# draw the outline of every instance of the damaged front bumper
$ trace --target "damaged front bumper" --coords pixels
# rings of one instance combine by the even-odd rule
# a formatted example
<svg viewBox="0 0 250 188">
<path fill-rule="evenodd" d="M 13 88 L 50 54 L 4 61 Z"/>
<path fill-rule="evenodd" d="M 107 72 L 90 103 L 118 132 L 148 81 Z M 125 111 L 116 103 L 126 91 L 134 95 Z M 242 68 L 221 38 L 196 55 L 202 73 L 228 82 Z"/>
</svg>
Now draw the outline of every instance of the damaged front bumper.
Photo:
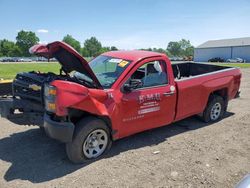
<svg viewBox="0 0 250 188">
<path fill-rule="evenodd" d="M 12 122 L 16 124 L 23 125 L 35 125 L 42 126 L 43 124 L 43 117 L 44 111 L 42 105 L 28 100 L 21 99 L 17 99 L 12 97 L 11 98 L 5 97 L 7 98 L 1 98 L 0 101 L 0 117 L 5 118 Z"/>
<path fill-rule="evenodd" d="M 52 138 L 65 143 L 70 142 L 72 141 L 74 130 L 75 127 L 73 123 L 64 121 L 56 121 L 49 115 L 45 113 L 44 118 L 44 126 L 43 126 L 47 135 Z"/>
</svg>

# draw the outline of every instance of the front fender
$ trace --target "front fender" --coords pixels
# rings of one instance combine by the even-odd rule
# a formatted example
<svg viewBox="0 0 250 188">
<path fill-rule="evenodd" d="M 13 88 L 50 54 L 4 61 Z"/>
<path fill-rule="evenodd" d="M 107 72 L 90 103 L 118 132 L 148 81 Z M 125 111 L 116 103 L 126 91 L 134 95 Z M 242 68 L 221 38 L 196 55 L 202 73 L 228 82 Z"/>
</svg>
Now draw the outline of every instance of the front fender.
<svg viewBox="0 0 250 188">
<path fill-rule="evenodd" d="M 107 116 L 108 116 L 108 111 L 106 106 L 105 105 L 105 101 L 108 99 L 107 94 L 104 90 L 100 89 L 92 89 L 76 83 L 67 81 L 56 80 L 51 83 L 51 85 L 55 86 L 57 88 L 56 103 L 56 114 L 59 116 L 63 116 L 67 115 L 67 108 L 74 108 L 89 112 L 90 113 L 98 115 Z"/>
</svg>

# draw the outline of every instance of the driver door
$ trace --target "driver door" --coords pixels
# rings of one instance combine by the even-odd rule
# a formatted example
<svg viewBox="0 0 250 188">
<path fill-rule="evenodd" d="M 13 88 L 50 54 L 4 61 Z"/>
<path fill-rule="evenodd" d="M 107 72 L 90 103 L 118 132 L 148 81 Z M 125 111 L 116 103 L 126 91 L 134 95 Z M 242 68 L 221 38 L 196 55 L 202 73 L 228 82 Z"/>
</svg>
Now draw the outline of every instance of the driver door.
<svg viewBox="0 0 250 188">
<path fill-rule="evenodd" d="M 121 102 L 119 105 L 119 127 L 120 137 L 126 136 L 149 129 L 165 125 L 170 123 L 173 121 L 175 113 L 176 95 L 176 91 L 172 89 L 175 87 L 169 83 L 169 78 L 165 61 L 161 59 L 152 59 L 150 60 L 146 60 L 141 62 L 140 64 L 130 71 L 130 73 L 125 79 L 122 86 L 121 97 Z M 131 79 L 141 80 L 143 86 L 139 86 L 136 88 L 132 88 L 131 91 L 124 91 L 124 85 L 129 83 Z M 154 66 L 158 63 L 158 67 Z M 154 70 L 156 68 L 161 71 Z"/>
</svg>

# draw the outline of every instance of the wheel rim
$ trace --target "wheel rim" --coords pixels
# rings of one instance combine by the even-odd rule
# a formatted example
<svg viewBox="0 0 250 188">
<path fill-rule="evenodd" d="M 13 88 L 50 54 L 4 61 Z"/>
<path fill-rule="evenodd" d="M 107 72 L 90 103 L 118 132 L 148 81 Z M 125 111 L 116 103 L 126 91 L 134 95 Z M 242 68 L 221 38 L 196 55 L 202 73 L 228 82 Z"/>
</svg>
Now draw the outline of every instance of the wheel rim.
<svg viewBox="0 0 250 188">
<path fill-rule="evenodd" d="M 101 155 L 105 150 L 107 146 L 108 142 L 108 137 L 107 133 L 103 130 L 102 129 L 98 129 L 93 131 L 92 131 L 88 136 L 84 142 L 83 146 L 83 150 L 84 154 L 87 158 L 95 158 Z"/>
<path fill-rule="evenodd" d="M 216 120 L 220 117 L 221 111 L 222 108 L 220 103 L 216 103 L 212 106 L 210 116 L 211 120 Z"/>
</svg>

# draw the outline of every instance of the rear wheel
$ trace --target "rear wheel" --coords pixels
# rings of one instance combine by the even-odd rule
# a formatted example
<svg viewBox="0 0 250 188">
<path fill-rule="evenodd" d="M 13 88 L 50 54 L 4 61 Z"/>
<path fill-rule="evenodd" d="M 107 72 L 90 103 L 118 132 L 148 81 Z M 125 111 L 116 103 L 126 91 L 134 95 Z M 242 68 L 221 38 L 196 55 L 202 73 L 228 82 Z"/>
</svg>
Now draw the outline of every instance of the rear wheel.
<svg viewBox="0 0 250 188">
<path fill-rule="evenodd" d="M 221 119 L 223 116 L 226 110 L 226 107 L 227 105 L 222 97 L 217 95 L 212 95 L 214 96 L 211 96 L 207 105 L 207 106 L 202 115 L 202 120 L 205 122 L 215 122 Z"/>
<path fill-rule="evenodd" d="M 66 144 L 66 150 L 68 157 L 72 162 L 77 163 L 82 163 L 88 160 L 94 159 L 97 158 L 106 152 L 110 147 L 112 142 L 111 140 L 110 131 L 106 124 L 101 120 L 96 118 L 90 117 L 83 119 L 77 123 L 75 132 L 74 137 L 72 142 Z"/>
</svg>

